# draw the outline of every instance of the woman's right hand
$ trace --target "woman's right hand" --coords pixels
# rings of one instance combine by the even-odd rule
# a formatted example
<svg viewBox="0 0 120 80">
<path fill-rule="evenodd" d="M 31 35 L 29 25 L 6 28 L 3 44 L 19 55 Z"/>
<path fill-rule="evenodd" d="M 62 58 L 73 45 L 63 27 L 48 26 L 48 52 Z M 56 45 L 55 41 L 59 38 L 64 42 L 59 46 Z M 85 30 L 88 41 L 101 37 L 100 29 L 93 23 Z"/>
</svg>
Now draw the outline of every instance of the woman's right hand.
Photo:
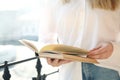
<svg viewBox="0 0 120 80">
<path fill-rule="evenodd" d="M 54 67 L 57 67 L 63 64 L 65 64 L 71 62 L 71 60 L 58 59 L 52 58 L 47 58 L 47 63 L 50 65 Z"/>
</svg>

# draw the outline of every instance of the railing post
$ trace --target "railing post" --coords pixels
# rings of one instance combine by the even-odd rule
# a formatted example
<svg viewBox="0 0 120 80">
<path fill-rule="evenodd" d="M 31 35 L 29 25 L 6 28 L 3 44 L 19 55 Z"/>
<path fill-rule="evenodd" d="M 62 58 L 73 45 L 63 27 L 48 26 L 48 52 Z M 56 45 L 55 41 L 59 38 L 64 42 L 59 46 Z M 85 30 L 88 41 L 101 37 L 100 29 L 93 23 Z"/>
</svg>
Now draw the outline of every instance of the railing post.
<svg viewBox="0 0 120 80">
<path fill-rule="evenodd" d="M 36 67 L 37 73 L 37 80 L 41 80 L 41 73 L 42 65 L 40 60 L 38 56 Z"/>
<path fill-rule="evenodd" d="M 45 74 L 41 75 L 41 71 L 42 67 L 41 61 L 38 54 L 36 52 L 35 55 L 36 55 L 38 59 L 37 60 L 36 68 L 37 72 L 37 77 L 33 77 L 32 80 L 46 80 L 46 78 L 47 76 L 58 72 L 59 70 L 56 71 L 48 74 Z"/>
<path fill-rule="evenodd" d="M 37 73 L 37 77 L 33 77 L 32 80 L 42 80 L 41 73 L 42 66 L 38 53 L 35 53 L 36 57 L 37 56 L 36 69 Z"/>
<path fill-rule="evenodd" d="M 7 62 L 6 60 L 4 66 L 4 70 L 3 79 L 6 80 L 10 80 L 11 75 L 10 74 L 9 69 L 7 63 Z"/>
</svg>

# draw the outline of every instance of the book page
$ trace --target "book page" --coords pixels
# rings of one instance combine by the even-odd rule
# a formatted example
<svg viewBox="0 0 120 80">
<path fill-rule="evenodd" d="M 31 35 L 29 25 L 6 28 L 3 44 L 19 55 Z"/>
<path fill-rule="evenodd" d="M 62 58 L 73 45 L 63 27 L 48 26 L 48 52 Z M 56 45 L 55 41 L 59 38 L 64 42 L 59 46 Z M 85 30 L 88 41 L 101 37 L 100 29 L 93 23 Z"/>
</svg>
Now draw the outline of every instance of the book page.
<svg viewBox="0 0 120 80">
<path fill-rule="evenodd" d="M 50 44 L 48 45 L 47 45 L 42 48 L 41 48 L 40 52 L 45 51 L 56 51 L 67 52 L 65 53 L 69 52 L 68 53 L 76 54 L 80 53 L 78 54 L 83 54 L 83 55 L 88 53 L 88 51 L 80 48 L 66 45 L 60 44 Z"/>
<path fill-rule="evenodd" d="M 94 63 L 98 64 L 97 60 L 95 59 L 84 57 L 77 56 L 67 55 L 63 55 L 63 57 L 70 60 L 83 62 L 90 63 Z"/>
<path fill-rule="evenodd" d="M 37 46 L 37 42 L 28 40 L 23 39 L 18 41 L 20 41 L 20 42 L 26 46 L 31 49 L 35 52 L 38 53 L 39 52 Z"/>
<path fill-rule="evenodd" d="M 39 53 L 40 58 L 41 57 L 45 58 L 49 57 L 50 58 L 60 59 L 64 59 L 63 55 L 62 54 L 57 52 L 56 54 L 56 52 L 48 51 L 49 52 L 45 51 L 47 52 Z"/>
</svg>

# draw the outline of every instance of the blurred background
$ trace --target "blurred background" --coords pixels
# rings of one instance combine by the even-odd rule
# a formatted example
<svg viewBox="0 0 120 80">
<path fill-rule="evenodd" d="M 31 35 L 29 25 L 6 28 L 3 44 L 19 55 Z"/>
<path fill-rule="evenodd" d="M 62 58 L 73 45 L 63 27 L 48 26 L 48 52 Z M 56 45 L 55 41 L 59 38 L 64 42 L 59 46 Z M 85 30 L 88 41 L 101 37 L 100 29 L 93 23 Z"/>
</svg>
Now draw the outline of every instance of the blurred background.
<svg viewBox="0 0 120 80">
<path fill-rule="evenodd" d="M 41 5 L 44 5 L 44 2 L 47 2 L 47 0 L 0 0 L 0 65 L 4 64 L 4 61 L 12 62 L 30 58 L 35 56 L 34 52 L 31 51 L 31 50 L 24 46 L 20 44 L 18 40 L 23 39 L 27 39 L 37 41 L 38 39 L 39 26 L 40 18 L 41 18 L 39 15 L 41 11 Z M 9 79 L 14 80 L 32 80 L 32 77 L 36 77 L 37 75 L 35 67 L 36 65 L 36 59 L 31 61 L 23 63 L 10 67 L 11 78 Z M 51 66 L 47 64 L 45 59 L 41 59 L 43 67 L 42 70 L 42 74 L 47 74 L 55 71 L 59 68 L 54 68 Z M 58 72 L 47 77 L 46 80 L 57 80 L 58 78 Z M 0 69 L 0 80 L 3 80 L 2 76 L 3 74 L 3 69 Z"/>
</svg>

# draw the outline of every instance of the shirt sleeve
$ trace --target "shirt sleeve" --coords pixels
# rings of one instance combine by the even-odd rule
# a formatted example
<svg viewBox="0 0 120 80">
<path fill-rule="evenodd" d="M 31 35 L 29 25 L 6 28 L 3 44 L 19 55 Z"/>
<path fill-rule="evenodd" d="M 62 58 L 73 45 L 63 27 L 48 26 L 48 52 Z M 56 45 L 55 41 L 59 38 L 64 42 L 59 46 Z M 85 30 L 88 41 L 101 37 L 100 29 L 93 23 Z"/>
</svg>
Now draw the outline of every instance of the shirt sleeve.
<svg viewBox="0 0 120 80">
<path fill-rule="evenodd" d="M 120 71 L 120 43 L 118 42 L 112 42 L 113 46 L 113 52 L 111 56 L 112 57 L 107 58 L 109 59 L 101 60 L 99 60 L 97 61 L 101 63 L 97 65 L 108 68 L 118 70 L 116 71 Z"/>
<path fill-rule="evenodd" d="M 58 6 L 56 1 L 50 0 L 43 0 L 42 5 L 41 3 L 40 14 L 40 18 L 39 33 L 39 42 L 46 43 L 56 43 L 57 42 L 57 38 L 56 25 L 56 11 Z"/>
</svg>

